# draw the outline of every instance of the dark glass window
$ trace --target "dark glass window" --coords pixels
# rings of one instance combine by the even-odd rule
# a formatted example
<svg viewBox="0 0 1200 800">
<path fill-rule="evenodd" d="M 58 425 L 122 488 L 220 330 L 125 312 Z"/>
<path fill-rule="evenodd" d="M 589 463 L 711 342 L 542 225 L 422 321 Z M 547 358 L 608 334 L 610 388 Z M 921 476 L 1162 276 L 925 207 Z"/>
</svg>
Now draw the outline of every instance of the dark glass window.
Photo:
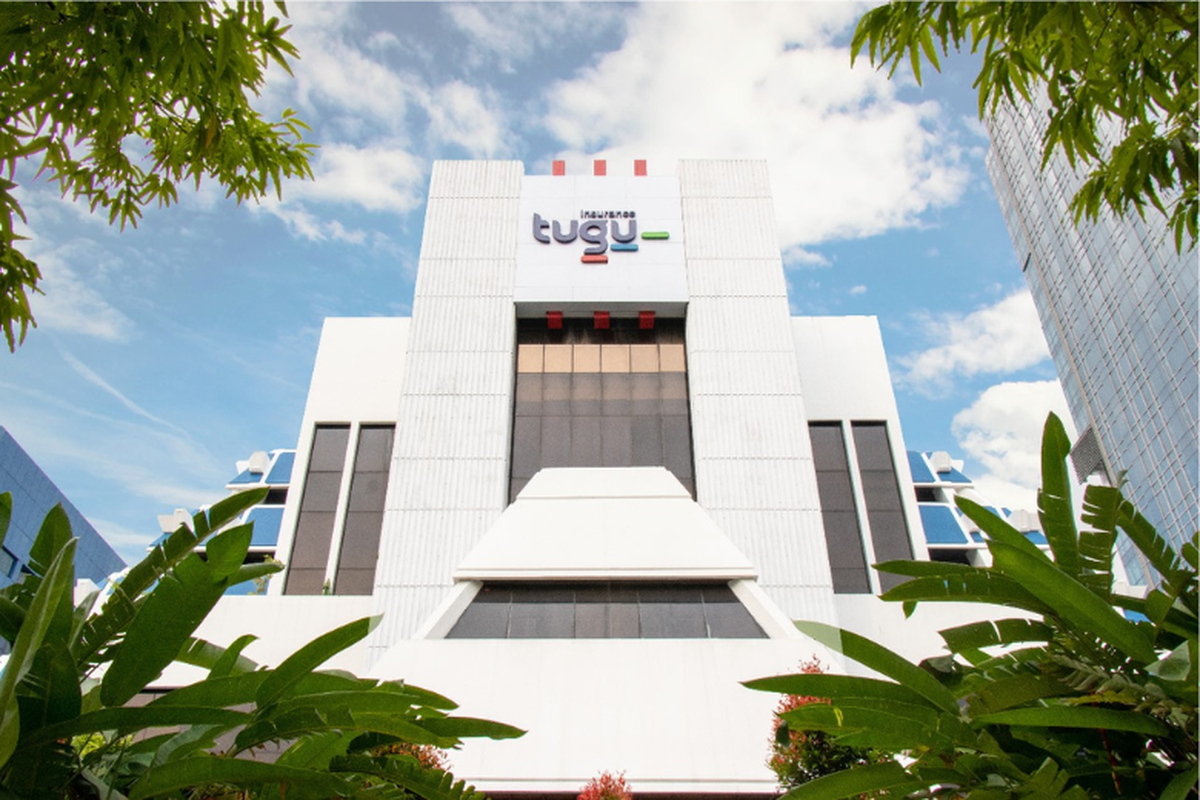
<svg viewBox="0 0 1200 800">
<path fill-rule="evenodd" d="M 316 425 L 300 508 L 284 590 L 284 594 L 320 594 L 323 589 L 349 435 L 349 425 Z"/>
<path fill-rule="evenodd" d="M 885 423 L 854 421 L 852 427 L 867 516 L 872 536 L 876 563 L 912 557 L 912 551 L 898 483 Z M 902 582 L 903 577 L 879 572 L 882 587 L 885 591 Z"/>
<path fill-rule="evenodd" d="M 665 466 L 693 493 L 694 479 L 682 320 L 657 320 L 654 329 L 640 330 L 636 320 L 613 319 L 609 330 L 595 331 L 592 320 L 567 319 L 562 330 L 548 331 L 544 320 L 519 320 L 510 483 L 510 502 L 539 469 L 547 467 L 588 467 Z"/>
<path fill-rule="evenodd" d="M 835 593 L 867 593 L 871 591 L 867 571 L 867 567 L 851 481 L 842 426 L 840 422 L 813 422 L 809 427 L 826 541 L 833 584 Z"/>
<path fill-rule="evenodd" d="M 726 584 L 555 583 L 485 584 L 447 635 L 451 638 L 765 638 L 765 633 Z"/>
<path fill-rule="evenodd" d="M 382 525 L 394 434 L 394 425 L 365 425 L 360 428 L 346 516 L 334 585 L 334 594 L 370 595 L 372 591 Z"/>
</svg>

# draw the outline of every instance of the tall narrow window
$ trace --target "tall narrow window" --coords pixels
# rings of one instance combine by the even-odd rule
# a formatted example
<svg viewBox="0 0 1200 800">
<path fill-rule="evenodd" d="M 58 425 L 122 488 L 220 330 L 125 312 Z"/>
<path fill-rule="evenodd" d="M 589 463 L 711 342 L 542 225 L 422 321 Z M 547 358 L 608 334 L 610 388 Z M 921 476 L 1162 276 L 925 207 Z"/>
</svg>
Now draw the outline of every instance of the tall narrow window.
<svg viewBox="0 0 1200 800">
<path fill-rule="evenodd" d="M 561 330 L 548 330 L 542 320 L 519 320 L 510 487 L 510 502 L 541 467 L 603 467 L 662 466 L 671 471 L 690 492 L 694 492 L 691 433 L 682 320 L 657 320 L 654 329 L 641 330 L 636 319 L 613 319 L 608 330 L 595 330 L 591 320 L 566 319 Z"/>
<path fill-rule="evenodd" d="M 333 532 L 349 436 L 349 425 L 318 425 L 315 430 L 288 570 L 284 594 L 320 594 L 323 587 Z"/>
<path fill-rule="evenodd" d="M 334 585 L 334 593 L 341 595 L 368 595 L 372 592 L 382 524 L 394 433 L 394 425 L 364 426 L 360 429 L 355 457 L 349 499 Z"/>
<path fill-rule="evenodd" d="M 840 422 L 813 422 L 809 427 L 831 573 L 835 593 L 870 593 L 870 586 L 850 474 L 842 426 Z"/>
<path fill-rule="evenodd" d="M 855 422 L 851 423 L 867 515 L 872 537 L 876 562 L 912 558 L 911 544 L 886 426 L 883 422 Z M 881 586 L 885 591 L 902 582 L 903 577 L 879 572 Z"/>
</svg>

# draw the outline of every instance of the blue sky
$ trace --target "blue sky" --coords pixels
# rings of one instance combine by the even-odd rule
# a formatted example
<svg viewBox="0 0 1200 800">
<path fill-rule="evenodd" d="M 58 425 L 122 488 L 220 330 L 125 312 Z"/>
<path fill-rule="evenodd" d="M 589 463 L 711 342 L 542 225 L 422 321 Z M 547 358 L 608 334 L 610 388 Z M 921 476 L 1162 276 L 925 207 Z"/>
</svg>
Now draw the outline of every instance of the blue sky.
<svg viewBox="0 0 1200 800">
<path fill-rule="evenodd" d="M 976 118 L 972 58 L 952 58 L 921 87 L 900 73 L 891 82 L 862 62 L 851 71 L 847 44 L 861 6 L 840 3 L 680 4 L 292 4 L 293 40 L 302 51 L 293 78 L 274 69 L 257 106 L 271 117 L 290 106 L 313 128 L 315 181 L 285 184 L 283 200 L 235 206 L 216 185 L 181 191 L 178 206 L 148 210 L 139 229 L 120 232 L 27 171 L 17 175 L 28 220 L 28 252 L 43 268 L 45 295 L 33 301 L 39 324 L 15 355 L 0 354 L 0 421 L 127 560 L 158 535 L 156 515 L 218 499 L 237 461 L 255 450 L 294 445 L 322 320 L 327 316 L 406 315 L 410 310 L 430 167 L 437 158 L 521 159 L 529 173 L 548 173 L 552 159 L 566 159 L 569 172 L 586 172 L 593 156 L 610 159 L 610 173 L 631 172 L 633 158 L 648 158 L 652 174 L 670 174 L 678 157 L 768 159 L 794 314 L 873 314 L 880 320 L 908 448 L 950 450 L 996 501 L 1032 507 L 1038 435 L 1047 410 L 1067 411 L 985 169 L 986 136 Z"/>
</svg>

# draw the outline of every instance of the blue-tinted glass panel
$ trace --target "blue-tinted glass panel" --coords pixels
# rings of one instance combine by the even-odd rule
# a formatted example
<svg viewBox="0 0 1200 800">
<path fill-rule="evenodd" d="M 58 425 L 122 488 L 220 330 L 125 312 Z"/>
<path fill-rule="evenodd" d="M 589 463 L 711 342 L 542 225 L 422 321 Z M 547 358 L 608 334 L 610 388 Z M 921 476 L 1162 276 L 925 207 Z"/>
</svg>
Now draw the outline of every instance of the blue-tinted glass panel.
<svg viewBox="0 0 1200 800">
<path fill-rule="evenodd" d="M 273 546 L 277 545 L 284 509 L 280 507 L 266 507 L 260 506 L 250 510 L 247 515 L 246 521 L 253 524 L 253 531 L 251 545 L 256 547 Z"/>
<path fill-rule="evenodd" d="M 289 485 L 295 457 L 294 451 L 286 451 L 280 453 L 276 458 L 274 463 L 268 473 L 266 479 L 266 483 L 270 485 Z"/>
<path fill-rule="evenodd" d="M 248 469 L 243 471 L 229 481 L 229 485 L 235 485 L 254 484 L 260 482 L 262 477 L 261 473 L 251 473 Z"/>
<path fill-rule="evenodd" d="M 925 483 L 932 483 L 936 481 L 933 473 L 928 466 L 921 453 L 913 451 L 908 451 L 907 454 L 913 482 L 918 484 Z"/>
<path fill-rule="evenodd" d="M 936 545 L 951 544 L 967 544 L 968 540 L 953 511 L 950 507 L 941 505 L 920 505 L 919 509 L 927 543 Z"/>
</svg>

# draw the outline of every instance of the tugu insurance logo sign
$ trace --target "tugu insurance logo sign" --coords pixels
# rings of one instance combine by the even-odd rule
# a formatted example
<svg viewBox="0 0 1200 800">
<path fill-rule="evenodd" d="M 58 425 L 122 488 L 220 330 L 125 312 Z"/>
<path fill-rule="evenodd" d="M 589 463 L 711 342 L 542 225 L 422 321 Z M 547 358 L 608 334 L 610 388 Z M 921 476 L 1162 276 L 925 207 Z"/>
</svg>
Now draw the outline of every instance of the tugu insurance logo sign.
<svg viewBox="0 0 1200 800">
<path fill-rule="evenodd" d="M 532 235 L 537 242 L 547 245 L 554 243 L 568 245 L 579 241 L 585 245 L 580 259 L 582 263 L 608 263 L 608 252 L 638 252 L 639 226 L 636 210 L 613 210 L 601 211 L 584 209 L 579 211 L 576 217 L 565 221 L 544 218 L 541 213 L 534 212 L 532 218 Z M 641 231 L 640 238 L 647 241 L 668 241 L 671 235 L 666 230 Z"/>
<path fill-rule="evenodd" d="M 534 310 L 545 308 L 589 313 L 593 310 L 683 309 L 688 297 L 684 245 L 685 232 L 678 180 L 675 176 L 537 176 L 524 176 L 515 222 L 516 266 L 514 296 L 518 304 Z"/>
</svg>

